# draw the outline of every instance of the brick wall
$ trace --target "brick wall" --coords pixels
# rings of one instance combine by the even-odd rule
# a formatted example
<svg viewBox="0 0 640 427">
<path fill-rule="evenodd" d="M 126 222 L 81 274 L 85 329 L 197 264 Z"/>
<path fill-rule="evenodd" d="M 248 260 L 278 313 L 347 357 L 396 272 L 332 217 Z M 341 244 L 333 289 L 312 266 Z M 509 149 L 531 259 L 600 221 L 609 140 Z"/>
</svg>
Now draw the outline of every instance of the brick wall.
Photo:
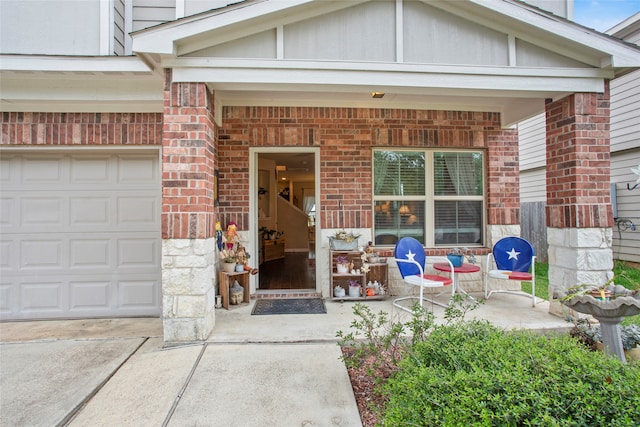
<svg viewBox="0 0 640 427">
<path fill-rule="evenodd" d="M 489 148 L 491 156 L 499 156 L 490 161 L 489 172 L 493 175 L 488 181 L 490 220 L 510 224 L 519 223 L 517 133 L 512 130 L 501 130 L 499 113 L 378 109 L 291 107 L 225 107 L 219 137 L 220 203 L 220 218 L 224 224 L 232 220 L 239 224 L 240 229 L 248 229 L 249 147 L 320 147 L 321 211 L 319 216 L 321 228 L 372 228 L 372 147 L 392 147 Z"/>
<path fill-rule="evenodd" d="M 212 96 L 203 83 L 171 83 L 171 72 L 167 71 L 164 95 L 164 124 L 162 158 L 163 167 L 162 178 L 163 197 L 162 206 L 162 239 L 180 238 L 199 239 L 215 236 L 214 176 L 217 160 L 215 139 L 216 131 L 211 108 L 213 104 Z"/>
<path fill-rule="evenodd" d="M 160 145 L 162 136 L 162 113 L 55 113 L 3 112 L 0 117 L 1 132 L 0 137 L 0 144 L 5 145 Z"/>
<path fill-rule="evenodd" d="M 503 225 L 520 224 L 520 200 L 518 134 L 516 130 L 487 131 L 487 182 L 487 194 L 488 224 Z"/>
<path fill-rule="evenodd" d="M 610 154 L 609 131 L 609 93 L 607 84 L 605 92 L 601 94 L 589 93 L 574 94 L 554 102 L 547 102 L 546 108 L 547 130 L 547 225 L 556 228 L 577 228 L 610 227 L 614 224 L 610 196 Z"/>
</svg>

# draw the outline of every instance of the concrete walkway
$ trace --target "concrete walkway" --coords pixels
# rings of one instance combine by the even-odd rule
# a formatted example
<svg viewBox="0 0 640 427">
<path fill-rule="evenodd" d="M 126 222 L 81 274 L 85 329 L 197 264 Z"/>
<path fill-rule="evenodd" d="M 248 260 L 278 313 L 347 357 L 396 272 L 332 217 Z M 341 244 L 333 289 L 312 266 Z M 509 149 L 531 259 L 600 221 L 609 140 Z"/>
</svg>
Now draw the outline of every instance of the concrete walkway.
<svg viewBox="0 0 640 427">
<path fill-rule="evenodd" d="M 335 335 L 338 330 L 348 331 L 352 318 L 353 304 L 327 301 L 328 314 L 305 315 L 250 316 L 253 303 L 230 310 L 216 310 L 216 327 L 206 343 L 163 348 L 161 320 L 157 319 L 105 319 L 66 321 L 8 322 L 0 324 L 0 426 L 7 426 L 240 426 L 361 426 L 360 420 L 346 369 L 341 361 Z M 568 329 L 569 323 L 548 314 L 547 302 L 532 308 L 526 299 L 507 295 L 496 295 L 471 314 L 509 329 L 522 327 L 540 330 Z M 408 314 L 392 307 L 391 300 L 368 302 L 374 312 L 384 310 L 396 319 L 406 319 Z M 434 312 L 440 320 L 444 310 L 435 306 Z"/>
</svg>

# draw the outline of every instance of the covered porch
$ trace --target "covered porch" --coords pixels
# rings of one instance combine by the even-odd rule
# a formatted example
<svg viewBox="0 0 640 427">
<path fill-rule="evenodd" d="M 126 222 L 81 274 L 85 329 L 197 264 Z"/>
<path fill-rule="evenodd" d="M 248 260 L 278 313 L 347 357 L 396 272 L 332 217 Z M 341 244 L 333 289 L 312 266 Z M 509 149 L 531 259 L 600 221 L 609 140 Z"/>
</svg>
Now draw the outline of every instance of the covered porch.
<svg viewBox="0 0 640 427">
<path fill-rule="evenodd" d="M 236 223 L 251 253 L 258 253 L 257 157 L 252 154 L 255 149 L 284 147 L 314 153 L 318 165 L 316 195 L 318 218 L 316 228 L 317 292 L 328 297 L 329 254 L 328 237 L 341 228 L 361 233 L 363 242 L 374 240 L 376 191 L 374 187 L 373 149 L 475 151 L 484 155 L 483 182 L 478 201 L 482 207 L 474 251 L 482 257 L 503 236 L 520 234 L 519 168 L 516 123 L 540 112 L 546 112 L 547 194 L 550 287 L 564 289 L 581 282 L 604 283 L 612 274 L 609 168 L 609 79 L 640 65 L 639 50 L 525 4 L 511 1 L 389 1 L 319 2 L 301 1 L 244 2 L 133 33 L 133 50 L 164 80 L 163 187 L 163 266 L 164 332 L 166 341 L 205 340 L 217 324 L 213 303 L 217 269 L 214 239 L 216 221 Z M 425 249 L 432 254 L 445 254 L 448 245 L 439 244 L 425 225 Z M 545 311 L 561 315 L 560 305 L 552 302 Z M 199 280 L 186 286 L 185 279 L 195 277 Z"/>
</svg>

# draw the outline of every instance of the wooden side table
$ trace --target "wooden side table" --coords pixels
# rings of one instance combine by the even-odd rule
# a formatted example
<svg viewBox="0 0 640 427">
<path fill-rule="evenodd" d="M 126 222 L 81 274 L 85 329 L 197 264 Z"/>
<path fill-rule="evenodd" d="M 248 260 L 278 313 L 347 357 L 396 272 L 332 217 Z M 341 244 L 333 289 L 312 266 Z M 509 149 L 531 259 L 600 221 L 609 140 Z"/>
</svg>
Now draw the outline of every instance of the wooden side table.
<svg viewBox="0 0 640 427">
<path fill-rule="evenodd" d="M 222 304 L 225 309 L 229 310 L 229 290 L 235 280 L 243 287 L 243 303 L 249 303 L 250 299 L 250 292 L 249 271 L 227 273 L 223 271 L 219 271 L 219 287 L 222 300 Z"/>
</svg>

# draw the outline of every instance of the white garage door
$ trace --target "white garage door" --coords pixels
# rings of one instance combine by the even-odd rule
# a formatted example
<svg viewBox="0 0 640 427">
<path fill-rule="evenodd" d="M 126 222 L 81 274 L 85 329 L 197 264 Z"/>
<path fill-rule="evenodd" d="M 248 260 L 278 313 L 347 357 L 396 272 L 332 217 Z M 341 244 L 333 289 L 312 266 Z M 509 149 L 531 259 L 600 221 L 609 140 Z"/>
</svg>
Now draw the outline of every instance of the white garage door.
<svg viewBox="0 0 640 427">
<path fill-rule="evenodd" d="M 157 152 L 119 152 L 107 151 L 34 153 L 36 149 L 29 152 L 0 152 L 0 319 L 34 319 L 137 316 L 144 315 L 159 316 L 161 311 L 160 231 L 161 199 L 160 172 Z"/>
</svg>

